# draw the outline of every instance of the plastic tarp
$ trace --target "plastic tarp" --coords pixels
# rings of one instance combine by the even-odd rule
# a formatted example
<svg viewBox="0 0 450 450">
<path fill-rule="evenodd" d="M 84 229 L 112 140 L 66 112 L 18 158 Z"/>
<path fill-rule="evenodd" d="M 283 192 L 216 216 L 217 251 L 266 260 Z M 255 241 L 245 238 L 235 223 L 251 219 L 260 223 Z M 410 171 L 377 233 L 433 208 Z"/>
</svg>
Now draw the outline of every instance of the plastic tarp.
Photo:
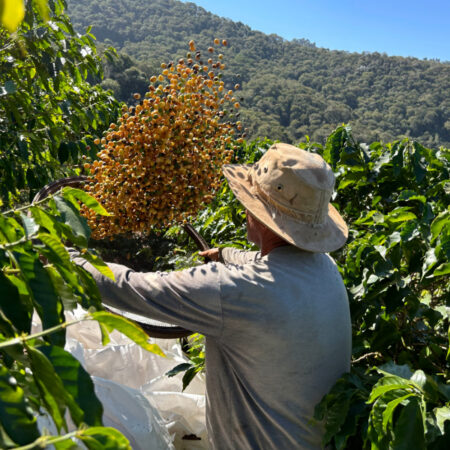
<svg viewBox="0 0 450 450">
<path fill-rule="evenodd" d="M 164 375 L 178 364 L 189 361 L 183 353 L 177 339 L 150 339 L 152 343 L 158 344 L 165 354 L 165 358 L 146 351 L 117 331 L 110 334 L 111 342 L 104 347 L 101 342 L 101 334 L 97 322 L 89 320 L 72 325 L 67 330 L 65 349 L 77 358 L 93 379 L 96 393 L 103 405 L 104 411 L 103 419 L 104 425 L 114 427 L 123 433 L 129 440 L 133 449 L 139 450 L 143 449 L 162 450 L 170 449 L 191 450 L 208 449 L 205 421 L 205 383 L 203 374 L 198 374 L 184 392 L 182 392 L 182 373 L 170 378 Z M 72 321 L 83 317 L 86 313 L 80 308 L 74 311 L 66 313 L 66 320 Z M 34 321 L 34 333 L 40 329 L 39 321 L 36 315 Z M 48 421 L 41 417 L 41 426 L 48 426 Z"/>
</svg>

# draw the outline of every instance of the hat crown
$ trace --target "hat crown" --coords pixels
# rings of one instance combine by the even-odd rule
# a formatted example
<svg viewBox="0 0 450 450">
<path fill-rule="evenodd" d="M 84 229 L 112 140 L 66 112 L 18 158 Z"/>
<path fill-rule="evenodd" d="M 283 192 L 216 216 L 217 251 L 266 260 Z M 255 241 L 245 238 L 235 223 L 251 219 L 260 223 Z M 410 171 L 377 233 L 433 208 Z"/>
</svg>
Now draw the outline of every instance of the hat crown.
<svg viewBox="0 0 450 450">
<path fill-rule="evenodd" d="M 288 144 L 274 144 L 253 167 L 249 173 L 249 180 L 252 185 L 254 194 L 259 196 L 263 202 L 269 203 L 280 211 L 298 219 L 299 221 L 313 225 L 319 225 L 325 222 L 328 212 L 328 205 L 335 185 L 335 177 L 330 167 L 319 155 L 305 151 Z"/>
<path fill-rule="evenodd" d="M 348 236 L 348 229 L 343 218 L 330 202 L 335 180 L 332 170 L 318 154 L 310 153 L 288 144 L 277 143 L 270 148 L 255 165 L 236 164 L 223 166 L 223 171 L 231 189 L 241 203 L 258 220 L 287 242 L 301 249 L 314 252 L 330 252 L 343 246 Z"/>
</svg>

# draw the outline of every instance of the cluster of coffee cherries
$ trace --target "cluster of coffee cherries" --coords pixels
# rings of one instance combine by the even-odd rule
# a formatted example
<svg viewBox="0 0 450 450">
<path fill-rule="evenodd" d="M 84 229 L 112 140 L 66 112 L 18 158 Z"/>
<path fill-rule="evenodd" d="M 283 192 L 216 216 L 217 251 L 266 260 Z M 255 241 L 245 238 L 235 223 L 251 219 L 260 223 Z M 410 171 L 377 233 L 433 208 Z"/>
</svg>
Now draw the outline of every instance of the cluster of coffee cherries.
<svg viewBox="0 0 450 450">
<path fill-rule="evenodd" d="M 123 107 L 122 114 L 117 123 L 112 123 L 103 138 L 95 141 L 100 147 L 97 160 L 83 165 L 93 181 L 85 187 L 112 215 L 108 217 L 95 215 L 91 210 L 83 210 L 93 231 L 93 237 L 99 239 L 122 233 L 138 232 L 147 233 L 154 229 L 163 229 L 197 214 L 213 197 L 221 183 L 221 165 L 231 162 L 234 146 L 242 141 L 242 126 L 237 116 L 236 110 L 241 106 L 234 92 L 240 87 L 237 83 L 233 89 L 226 88 L 220 72 L 225 68 L 222 54 L 216 55 L 216 48 L 209 46 L 207 61 L 202 61 L 201 52 L 196 50 L 195 43 L 191 40 L 186 58 L 161 65 L 161 73 L 151 77 L 147 93 L 142 99 L 139 93 L 133 95 L 139 104 L 131 107 Z M 228 42 L 214 39 L 215 46 L 226 46 Z"/>
</svg>

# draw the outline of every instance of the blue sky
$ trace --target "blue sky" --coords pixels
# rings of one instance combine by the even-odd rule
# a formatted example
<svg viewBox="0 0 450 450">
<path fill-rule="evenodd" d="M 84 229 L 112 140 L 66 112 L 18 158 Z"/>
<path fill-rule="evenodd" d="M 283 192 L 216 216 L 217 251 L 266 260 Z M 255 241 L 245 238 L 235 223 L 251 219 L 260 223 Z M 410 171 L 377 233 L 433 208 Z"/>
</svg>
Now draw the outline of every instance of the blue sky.
<svg viewBox="0 0 450 450">
<path fill-rule="evenodd" d="M 335 50 L 345 50 L 353 52 L 360 52 L 364 51 L 385 53 L 389 55 L 408 56 L 431 59 L 436 58 L 442 61 L 450 61 L 450 0 L 342 0 L 338 1 L 324 0 L 194 0 L 192 2 L 217 15 L 244 23 L 254 29 L 268 34 L 275 33 L 286 39 L 307 38 L 318 46 Z"/>
</svg>

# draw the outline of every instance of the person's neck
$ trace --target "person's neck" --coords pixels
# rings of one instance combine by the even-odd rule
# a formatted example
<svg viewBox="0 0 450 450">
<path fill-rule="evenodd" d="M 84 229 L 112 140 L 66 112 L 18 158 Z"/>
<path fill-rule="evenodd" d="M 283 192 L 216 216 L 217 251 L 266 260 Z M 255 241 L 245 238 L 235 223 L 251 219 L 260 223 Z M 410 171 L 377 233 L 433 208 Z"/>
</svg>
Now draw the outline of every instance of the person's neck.
<svg viewBox="0 0 450 450">
<path fill-rule="evenodd" d="M 273 250 L 276 248 L 290 245 L 289 243 L 284 240 L 277 237 L 273 239 L 265 240 L 262 244 L 260 249 L 261 253 L 261 256 L 264 256 L 268 254 Z"/>
</svg>

